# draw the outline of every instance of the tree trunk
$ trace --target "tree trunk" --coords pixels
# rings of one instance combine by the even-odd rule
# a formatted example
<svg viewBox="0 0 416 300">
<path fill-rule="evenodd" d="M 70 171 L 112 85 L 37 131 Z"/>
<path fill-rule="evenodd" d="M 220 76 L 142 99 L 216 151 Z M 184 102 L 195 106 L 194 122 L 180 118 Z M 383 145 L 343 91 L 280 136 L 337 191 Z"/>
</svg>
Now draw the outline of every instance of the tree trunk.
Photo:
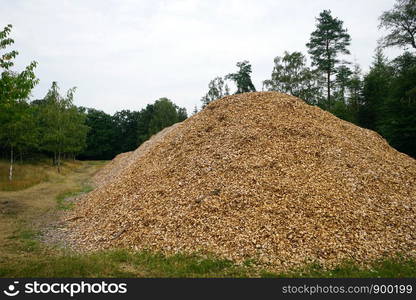
<svg viewBox="0 0 416 300">
<path fill-rule="evenodd" d="M 53 166 L 55 166 L 56 165 L 57 157 L 56 153 L 54 150 L 53 162 Z"/>
<path fill-rule="evenodd" d="M 61 153 L 59 150 L 58 155 L 58 159 L 57 163 L 58 167 L 58 172 L 59 174 L 61 170 L 60 165 L 61 167 Z"/>
<path fill-rule="evenodd" d="M 11 153 L 10 162 L 9 177 L 9 181 L 12 181 L 13 177 L 13 146 L 11 146 Z"/>
<path fill-rule="evenodd" d="M 330 112 L 331 106 L 331 101 L 330 97 L 331 99 L 330 88 L 330 77 L 331 73 L 328 69 L 327 74 L 327 97 L 328 109 Z"/>
<path fill-rule="evenodd" d="M 329 50 L 329 42 L 330 41 L 326 40 L 326 53 L 328 61 L 329 67 L 327 70 L 327 97 L 328 109 L 330 112 L 331 106 L 331 102 L 330 95 L 331 97 L 330 90 L 330 84 L 331 66 L 331 56 Z"/>
</svg>

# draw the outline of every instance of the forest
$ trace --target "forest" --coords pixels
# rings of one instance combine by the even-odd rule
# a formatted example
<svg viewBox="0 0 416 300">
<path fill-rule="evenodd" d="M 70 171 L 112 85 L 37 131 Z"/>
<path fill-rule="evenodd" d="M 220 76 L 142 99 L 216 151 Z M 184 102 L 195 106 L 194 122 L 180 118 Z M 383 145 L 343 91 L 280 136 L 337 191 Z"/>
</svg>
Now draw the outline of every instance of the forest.
<svg viewBox="0 0 416 300">
<path fill-rule="evenodd" d="M 374 51 L 373 61 L 369 71 L 363 75 L 360 65 L 349 60 L 351 37 L 342 20 L 332 15 L 331 10 L 323 10 L 316 19 L 316 27 L 305 44 L 308 50 L 307 54 L 299 52 L 285 52 L 274 58 L 270 78 L 263 81 L 262 91 L 277 91 L 297 96 L 311 105 L 315 105 L 359 126 L 376 131 L 398 150 L 416 158 L 416 6 L 414 0 L 399 0 L 392 9 L 383 13 L 379 19 L 381 27 L 389 33 L 379 41 L 379 45 Z M 39 80 L 35 73 L 38 62 L 33 61 L 21 72 L 14 71 L 14 60 L 19 52 L 10 49 L 15 41 L 11 37 L 12 25 L 7 25 L 0 32 L 0 143 L 0 156 L 10 162 L 9 179 L 13 179 L 13 163 L 25 160 L 36 160 L 47 157 L 59 170 L 63 159 L 108 160 L 120 153 L 134 150 L 151 136 L 164 128 L 187 118 L 186 109 L 179 107 L 167 98 L 160 98 L 139 111 L 122 110 L 111 115 L 94 108 L 78 107 L 74 105 L 75 87 L 63 93 L 59 90 L 58 82 L 53 82 L 43 99 L 31 99 L 31 92 Z M 237 72 L 214 78 L 208 85 L 208 92 L 201 98 L 202 108 L 210 102 L 232 93 L 241 93 L 257 91 L 251 79 L 252 67 L 249 61 L 237 62 Z M 386 47 L 399 47 L 403 49 L 402 54 L 390 60 L 382 53 Z M 229 85 L 236 86 L 236 91 L 230 91 Z M 196 105 L 193 114 L 198 111 Z"/>
</svg>

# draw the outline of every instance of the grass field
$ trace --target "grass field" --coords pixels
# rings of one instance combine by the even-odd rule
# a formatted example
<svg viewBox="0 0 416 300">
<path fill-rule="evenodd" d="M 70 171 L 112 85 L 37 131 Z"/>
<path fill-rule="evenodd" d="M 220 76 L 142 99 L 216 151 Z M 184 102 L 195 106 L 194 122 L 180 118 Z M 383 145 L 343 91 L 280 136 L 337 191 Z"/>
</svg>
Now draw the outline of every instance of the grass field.
<svg viewBox="0 0 416 300">
<path fill-rule="evenodd" d="M 71 205 L 64 199 L 92 190 L 89 179 L 104 163 L 100 162 L 65 162 L 62 173 L 58 175 L 54 168 L 45 164 L 17 165 L 14 184 L 7 183 L 7 162 L 0 162 L 0 277 L 416 277 L 416 261 L 399 257 L 387 259 L 372 263 L 371 267 L 361 268 L 354 264 L 346 262 L 337 268 L 330 270 L 326 270 L 315 264 L 286 273 L 274 273 L 257 266 L 254 261 L 247 261 L 240 266 L 230 261 L 211 257 L 178 254 L 171 256 L 147 252 L 133 252 L 121 249 L 84 254 L 75 253 L 62 249 L 45 245 L 39 239 L 41 229 L 51 223 L 57 216 L 54 212 L 64 209 L 71 209 Z"/>
</svg>

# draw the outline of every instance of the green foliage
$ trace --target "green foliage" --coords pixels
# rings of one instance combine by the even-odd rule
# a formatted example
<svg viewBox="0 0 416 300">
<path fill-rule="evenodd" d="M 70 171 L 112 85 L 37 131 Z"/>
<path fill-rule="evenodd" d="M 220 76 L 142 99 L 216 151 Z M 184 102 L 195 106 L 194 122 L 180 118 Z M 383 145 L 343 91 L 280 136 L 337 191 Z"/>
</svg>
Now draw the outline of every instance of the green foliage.
<svg viewBox="0 0 416 300">
<path fill-rule="evenodd" d="M 393 71 L 382 51 L 381 48 L 377 48 L 372 65 L 368 74 L 364 77 L 363 92 L 363 102 L 358 113 L 358 125 L 374 130 L 377 130 L 377 125 L 381 120 L 382 116 L 381 115 L 382 106 L 388 97 L 390 92 L 393 75 Z"/>
<path fill-rule="evenodd" d="M 117 154 L 134 150 L 153 135 L 166 127 L 170 126 L 175 123 L 185 120 L 187 117 L 186 109 L 179 107 L 166 98 L 161 98 L 140 111 L 136 111 L 124 110 L 116 113 L 112 116 L 100 111 L 93 109 L 86 110 L 86 124 L 90 129 L 87 136 L 87 147 L 78 157 L 82 159 L 97 159 L 106 160 L 111 159 Z"/>
<path fill-rule="evenodd" d="M 0 112 L 0 139 L 3 144 L 9 145 L 13 149 L 22 151 L 29 148 L 33 148 L 37 147 L 37 140 L 38 134 L 35 121 L 35 116 L 33 108 L 25 101 L 15 101 L 1 106 Z"/>
<path fill-rule="evenodd" d="M 13 60 L 19 53 L 13 50 L 0 55 L 0 141 L 2 145 L 9 147 L 10 151 L 10 164 L 9 179 L 12 180 L 13 176 L 13 163 L 14 149 L 17 148 L 21 150 L 29 147 L 36 143 L 35 135 L 35 130 L 33 124 L 33 116 L 29 106 L 26 101 L 32 89 L 38 82 L 33 71 L 38 63 L 33 62 L 20 73 L 9 70 L 14 65 Z M 14 40 L 8 37 L 10 34 L 12 26 L 8 24 L 0 33 L 0 50 L 3 50 L 14 43 Z"/>
<path fill-rule="evenodd" d="M 167 98 L 161 98 L 153 103 L 155 104 L 148 104 L 146 108 L 141 110 L 139 114 L 138 121 L 138 137 L 139 145 L 161 130 L 174 124 L 182 121 L 187 118 L 187 114 L 185 108 L 180 108 Z"/>
<path fill-rule="evenodd" d="M 378 128 L 381 134 L 387 138 L 391 145 L 399 150 L 416 158 L 416 55 L 407 52 L 392 61 L 392 65 L 394 72 L 389 97 L 383 102 L 381 114 L 382 118 L 378 123 Z"/>
<path fill-rule="evenodd" d="M 37 65 L 35 61 L 31 62 L 22 72 L 14 72 L 9 69 L 14 65 L 13 59 L 18 55 L 17 51 L 14 50 L 0 54 L 0 70 L 1 74 L 0 83 L 0 105 L 4 105 L 19 100 L 26 100 L 34 86 L 38 83 L 34 71 Z M 12 25 L 7 25 L 0 33 L 0 50 L 3 50 L 14 43 L 14 39 L 7 37 L 11 34 Z"/>
<path fill-rule="evenodd" d="M 11 32 L 12 26 L 13 25 L 9 24 L 1 31 L 0 32 L 0 50 L 4 49 L 8 46 L 12 45 L 15 41 L 13 39 L 8 37 L 9 36 Z M 18 55 L 18 52 L 14 50 L 5 53 L 0 56 L 0 67 L 1 69 L 10 70 L 8 69 L 14 65 L 14 64 L 12 60 L 13 59 Z"/>
<path fill-rule="evenodd" d="M 210 82 L 208 86 L 209 89 L 206 95 L 203 96 L 201 100 L 202 104 L 202 108 L 203 108 L 211 102 L 215 100 L 219 99 L 225 96 L 229 95 L 229 90 L 227 84 L 224 83 L 224 79 L 220 77 L 217 77 L 210 81 Z"/>
<path fill-rule="evenodd" d="M 322 89 L 320 85 L 320 73 L 311 70 L 307 65 L 306 57 L 301 52 L 294 52 L 290 53 L 285 51 L 283 57 L 277 56 L 274 60 L 274 67 L 272 72 L 271 79 L 263 81 L 263 88 L 270 91 L 277 91 L 290 94 L 306 101 L 311 104 L 317 104 L 322 99 Z"/>
<path fill-rule="evenodd" d="M 379 28 L 383 28 L 388 30 L 390 33 L 380 40 L 381 45 L 385 47 L 397 46 L 405 48 L 410 46 L 416 49 L 416 0 L 397 0 L 392 10 L 386 11 L 381 15 Z"/>
<path fill-rule="evenodd" d="M 351 76 L 353 73 L 352 71 L 347 65 L 343 64 L 336 68 L 336 74 L 335 85 L 334 98 L 335 100 L 339 100 L 344 102 L 346 101 L 347 91 L 349 84 L 350 84 Z"/>
<path fill-rule="evenodd" d="M 360 106 L 363 101 L 363 82 L 361 70 L 360 66 L 358 64 L 354 64 L 354 69 L 349 80 L 347 84 L 348 93 L 348 97 L 343 101 L 347 103 L 349 112 L 351 116 L 351 118 L 347 120 L 354 123 L 358 123 L 358 114 Z"/>
<path fill-rule="evenodd" d="M 248 92 L 255 92 L 256 90 L 252 82 L 251 77 L 252 70 L 251 69 L 251 64 L 247 61 L 241 61 L 243 62 L 239 62 L 235 65 L 239 68 L 238 69 L 237 73 L 231 73 L 225 76 L 225 79 L 234 81 L 237 87 L 237 89 L 236 94 Z"/>
<path fill-rule="evenodd" d="M 60 167 L 61 154 L 65 153 L 76 154 L 82 151 L 86 144 L 86 139 L 88 128 L 85 124 L 85 116 L 73 103 L 75 88 L 70 89 L 67 93 L 66 97 L 62 97 L 59 93 L 59 88 L 56 82 L 53 82 L 51 87 L 44 99 L 35 105 L 38 117 L 40 134 L 40 148 L 57 156 L 58 172 Z"/>
<path fill-rule="evenodd" d="M 137 148 L 138 144 L 137 134 L 138 128 L 138 112 L 127 110 L 123 110 L 115 113 L 112 117 L 112 121 L 115 127 L 114 129 L 115 133 L 114 135 L 115 139 L 115 145 L 118 147 L 114 150 L 118 153 L 124 152 L 131 151 Z"/>
<path fill-rule="evenodd" d="M 79 153 L 79 158 L 84 159 L 94 159 L 105 160 L 112 159 L 115 155 L 115 142 L 117 137 L 115 129 L 116 127 L 115 123 L 111 115 L 106 114 L 105 112 L 93 109 L 88 109 L 86 113 L 86 124 L 90 129 L 87 134 L 86 143 L 87 143 L 86 147 L 83 152 Z"/>
<path fill-rule="evenodd" d="M 311 33 L 310 41 L 306 45 L 309 49 L 308 53 L 311 55 L 312 63 L 319 70 L 325 73 L 327 78 L 327 106 L 329 110 L 331 107 L 331 94 L 332 82 L 331 75 L 336 73 L 336 65 L 340 62 L 338 58 L 338 54 L 349 54 L 350 52 L 347 48 L 350 44 L 350 37 L 346 29 L 343 28 L 343 21 L 332 17 L 330 10 L 323 10 L 317 19 L 317 27 L 315 31 Z"/>
<path fill-rule="evenodd" d="M 178 113 L 179 108 L 168 99 L 166 98 L 161 98 L 155 101 L 153 110 L 153 114 L 150 120 L 149 125 L 149 129 L 148 133 L 149 137 L 155 134 L 164 128 L 168 127 L 180 121 L 180 117 Z"/>
<path fill-rule="evenodd" d="M 146 141 L 150 137 L 149 132 L 149 126 L 150 122 L 152 119 L 155 109 L 153 104 L 148 104 L 145 108 L 140 111 L 138 118 L 138 130 L 137 134 L 138 138 L 138 143 L 140 144 Z"/>
</svg>

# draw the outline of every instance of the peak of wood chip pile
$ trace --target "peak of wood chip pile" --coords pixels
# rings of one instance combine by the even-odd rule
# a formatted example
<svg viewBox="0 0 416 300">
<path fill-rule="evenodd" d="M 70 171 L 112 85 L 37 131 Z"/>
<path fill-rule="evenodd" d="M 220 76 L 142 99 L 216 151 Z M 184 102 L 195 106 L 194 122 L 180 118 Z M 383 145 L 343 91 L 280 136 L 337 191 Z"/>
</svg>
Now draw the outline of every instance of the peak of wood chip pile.
<svg viewBox="0 0 416 300">
<path fill-rule="evenodd" d="M 69 237 L 75 247 L 82 250 L 91 250 L 114 247 L 155 250 L 164 252 L 211 253 L 240 262 L 250 257 L 276 270 L 284 270 L 315 260 L 326 266 L 332 266 L 344 259 L 352 259 L 362 263 L 399 252 L 414 256 L 416 248 L 416 160 L 391 148 L 377 133 L 343 121 L 320 109 L 306 104 L 298 98 L 274 92 L 262 92 L 229 96 L 213 102 L 202 111 L 172 129 L 140 155 L 129 155 L 129 162 L 118 175 L 85 196 L 67 218 Z"/>
</svg>

